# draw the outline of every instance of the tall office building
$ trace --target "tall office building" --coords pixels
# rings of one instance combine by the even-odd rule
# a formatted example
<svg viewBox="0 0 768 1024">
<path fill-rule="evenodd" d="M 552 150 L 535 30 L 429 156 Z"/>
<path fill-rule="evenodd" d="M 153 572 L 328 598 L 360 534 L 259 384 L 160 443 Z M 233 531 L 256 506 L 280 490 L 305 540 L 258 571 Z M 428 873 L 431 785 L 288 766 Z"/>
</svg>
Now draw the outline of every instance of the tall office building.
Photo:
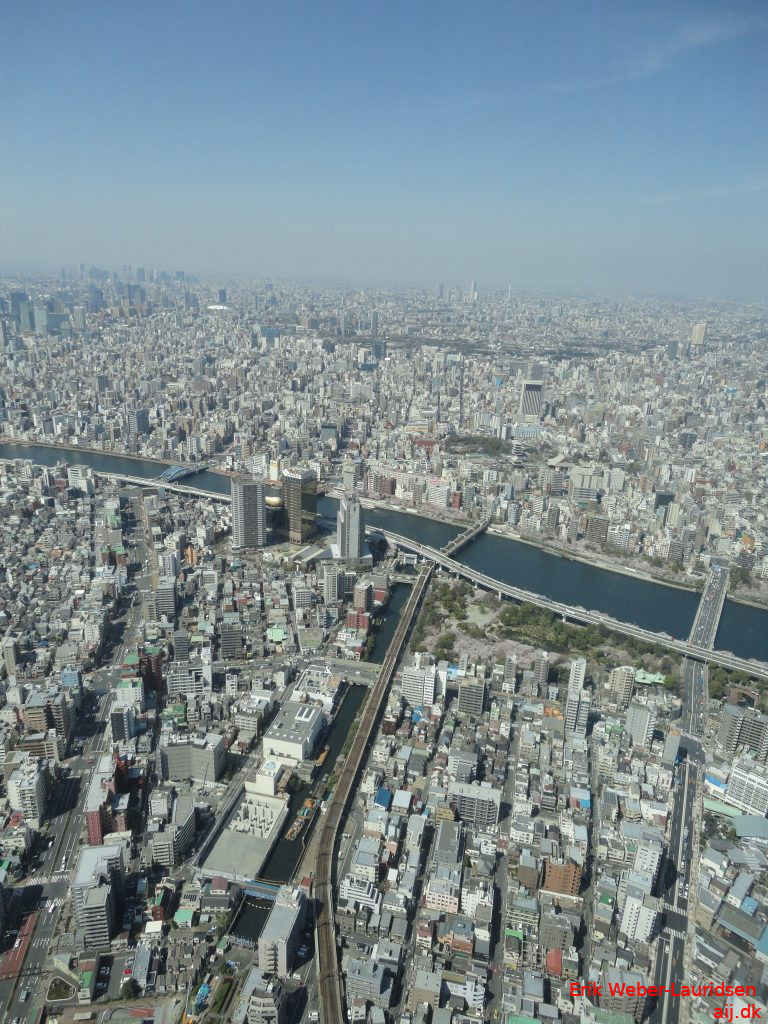
<svg viewBox="0 0 768 1024">
<path fill-rule="evenodd" d="M 731 773 L 725 798 L 727 802 L 742 810 L 747 814 L 764 817 L 768 811 L 768 773 L 751 758 L 743 757 L 735 764 Z"/>
<path fill-rule="evenodd" d="M 11 681 L 14 682 L 19 658 L 19 649 L 16 639 L 12 637 L 5 637 L 0 645 L 0 649 L 2 652 L 3 660 L 7 674 Z"/>
<path fill-rule="evenodd" d="M 263 481 L 241 476 L 231 478 L 232 514 L 232 549 L 265 547 L 266 543 L 266 508 Z"/>
<path fill-rule="evenodd" d="M 410 707 L 431 707 L 435 701 L 436 689 L 436 666 L 432 665 L 423 668 L 418 664 L 403 667 L 401 678 L 401 691 L 403 697 Z"/>
<path fill-rule="evenodd" d="M 138 434 L 148 434 L 150 431 L 149 411 L 145 408 L 138 408 L 129 412 L 128 421 L 128 431 L 130 435 L 134 436 Z"/>
<path fill-rule="evenodd" d="M 471 823 L 481 828 L 496 825 L 498 821 L 502 794 L 500 790 L 494 787 L 489 783 L 467 783 L 453 782 L 448 788 L 448 802 L 455 807 L 459 817 L 462 821 Z"/>
<path fill-rule="evenodd" d="M 535 656 L 534 667 L 534 680 L 539 697 L 546 695 L 546 689 L 549 676 L 550 664 L 548 652 L 542 651 L 538 651 Z"/>
<path fill-rule="evenodd" d="M 517 657 L 513 654 L 508 654 L 505 659 L 504 672 L 504 689 L 508 692 L 514 692 L 516 688 L 517 678 Z"/>
<path fill-rule="evenodd" d="M 178 864 L 194 840 L 195 832 L 195 806 L 193 794 L 187 789 L 183 789 L 174 795 L 169 820 L 162 829 L 152 833 L 150 844 L 153 863 L 170 868 Z"/>
<path fill-rule="evenodd" d="M 757 761 L 764 765 L 768 759 L 768 717 L 755 708 L 747 708 L 726 704 L 722 711 L 717 739 L 719 744 L 728 755 L 733 755 L 739 746 L 745 746 L 754 753 Z"/>
<path fill-rule="evenodd" d="M 74 876 L 71 885 L 74 900 L 76 920 L 79 927 L 84 929 L 86 943 L 92 947 L 107 947 L 116 930 L 119 910 L 124 888 L 126 843 L 81 847 Z"/>
<path fill-rule="evenodd" d="M 241 623 L 232 621 L 224 621 L 221 626 L 220 639 L 220 655 L 223 661 L 236 660 L 242 658 L 243 654 L 243 632 Z"/>
<path fill-rule="evenodd" d="M 189 661 L 190 648 L 189 635 L 186 628 L 181 628 L 173 632 L 173 648 L 174 660 L 179 661 Z"/>
<path fill-rule="evenodd" d="M 703 344 L 706 336 L 707 326 L 707 322 L 701 322 L 693 325 L 691 336 L 691 344 L 698 346 Z"/>
<path fill-rule="evenodd" d="M 520 398 L 519 401 L 518 412 L 525 417 L 539 417 L 544 402 L 545 390 L 543 382 L 539 381 L 526 380 L 522 382 Z"/>
<path fill-rule="evenodd" d="M 317 476 L 314 470 L 307 468 L 291 468 L 283 471 L 282 479 L 284 502 L 287 518 L 288 540 L 295 543 L 304 543 L 314 532 L 317 507 Z"/>
<path fill-rule="evenodd" d="M 652 885 L 656 883 L 663 855 L 663 847 L 660 840 L 652 838 L 642 840 L 637 843 L 633 865 L 634 873 L 646 875 L 650 878 Z"/>
<path fill-rule="evenodd" d="M 565 713 L 565 733 L 585 732 L 591 700 L 591 695 L 583 689 L 586 670 L 586 659 L 580 658 L 572 662 L 570 671 Z"/>
<path fill-rule="evenodd" d="M 365 540 L 365 527 L 361 505 L 357 497 L 345 495 L 341 499 L 337 516 L 337 536 L 341 558 L 348 561 L 356 561 L 363 557 Z"/>
<path fill-rule="evenodd" d="M 25 823 L 34 829 L 38 829 L 44 819 L 47 794 L 47 773 L 42 760 L 25 755 L 25 759 L 11 772 L 6 781 L 8 803 L 13 811 L 20 812 Z"/>
<path fill-rule="evenodd" d="M 658 915 L 657 908 L 658 901 L 647 895 L 637 886 L 629 885 L 622 914 L 619 930 L 630 942 L 648 943 L 654 934 Z"/>
<path fill-rule="evenodd" d="M 176 581 L 174 577 L 161 577 L 158 581 L 154 594 L 155 608 L 158 617 L 165 615 L 169 622 L 175 618 L 177 607 L 177 596 Z"/>
<path fill-rule="evenodd" d="M 294 957 L 301 943 L 301 935 L 306 913 L 306 900 L 302 890 L 288 886 L 281 886 L 258 941 L 258 966 L 266 974 L 287 977 L 292 969 Z"/>
<path fill-rule="evenodd" d="M 483 712 L 485 696 L 485 680 L 471 676 L 467 676 L 459 681 L 459 687 L 458 706 L 459 714 L 474 718 L 480 718 Z"/>
<path fill-rule="evenodd" d="M 601 995 L 596 999 L 601 1010 L 628 1015 L 638 1022 L 646 1015 L 647 995 L 638 993 L 645 991 L 650 982 L 648 976 L 637 971 L 630 971 L 619 967 L 607 966 L 602 971 Z"/>
<path fill-rule="evenodd" d="M 115 743 L 127 742 L 135 735 L 135 714 L 132 706 L 119 704 L 111 711 L 110 720 L 112 738 Z"/>
</svg>

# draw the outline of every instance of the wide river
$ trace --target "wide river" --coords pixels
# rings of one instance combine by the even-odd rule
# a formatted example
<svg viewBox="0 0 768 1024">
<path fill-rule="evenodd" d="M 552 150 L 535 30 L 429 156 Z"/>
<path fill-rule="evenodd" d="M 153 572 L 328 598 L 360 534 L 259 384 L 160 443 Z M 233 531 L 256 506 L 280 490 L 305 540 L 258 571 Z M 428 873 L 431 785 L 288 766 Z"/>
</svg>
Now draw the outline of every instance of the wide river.
<svg viewBox="0 0 768 1024">
<path fill-rule="evenodd" d="M 491 535 L 484 535 L 467 547 L 458 558 L 467 565 L 493 577 L 567 603 L 601 611 L 651 630 L 666 632 L 676 637 L 688 637 L 698 602 L 697 594 L 651 582 L 565 558 L 531 545 Z M 37 464 L 51 466 L 63 461 L 88 465 L 96 471 L 119 473 L 150 479 L 155 478 L 163 466 L 150 461 L 51 446 L 0 443 L 0 460 L 30 459 Z M 768 611 L 726 600 L 715 645 L 743 657 L 768 661 Z M 388 509 L 366 510 L 366 522 L 439 548 L 460 531 L 456 526 Z M 205 471 L 187 479 L 189 485 L 218 494 L 230 492 L 229 477 L 213 472 Z M 337 501 L 326 496 L 318 501 L 318 511 L 325 516 L 336 516 Z"/>
</svg>

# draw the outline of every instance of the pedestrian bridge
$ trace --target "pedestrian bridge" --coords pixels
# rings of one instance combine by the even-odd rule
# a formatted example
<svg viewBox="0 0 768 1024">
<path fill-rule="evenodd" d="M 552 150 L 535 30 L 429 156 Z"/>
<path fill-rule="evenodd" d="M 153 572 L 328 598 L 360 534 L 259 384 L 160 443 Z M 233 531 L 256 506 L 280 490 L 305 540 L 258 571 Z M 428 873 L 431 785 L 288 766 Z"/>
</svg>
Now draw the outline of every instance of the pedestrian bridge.
<svg viewBox="0 0 768 1024">
<path fill-rule="evenodd" d="M 272 902 L 276 900 L 278 892 L 280 888 L 280 884 L 260 879 L 255 879 L 243 883 L 243 892 L 248 896 Z"/>
</svg>

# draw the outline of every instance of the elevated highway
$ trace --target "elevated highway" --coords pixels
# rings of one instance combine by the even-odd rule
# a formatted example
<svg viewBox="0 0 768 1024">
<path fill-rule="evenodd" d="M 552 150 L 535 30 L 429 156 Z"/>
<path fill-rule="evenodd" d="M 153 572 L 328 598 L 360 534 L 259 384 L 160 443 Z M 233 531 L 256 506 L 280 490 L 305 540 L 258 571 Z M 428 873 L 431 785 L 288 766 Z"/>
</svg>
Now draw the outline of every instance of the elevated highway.
<svg viewBox="0 0 768 1024">
<path fill-rule="evenodd" d="M 703 595 L 691 635 L 687 641 L 644 629 L 631 623 L 627 623 L 600 612 L 558 602 L 543 595 L 504 583 L 458 562 L 449 554 L 396 533 L 377 527 L 366 527 L 366 534 L 381 535 L 405 550 L 412 551 L 455 575 L 504 597 L 542 607 L 567 619 L 585 624 L 602 625 L 611 630 L 666 648 L 698 663 L 718 664 L 729 670 L 745 672 L 757 678 L 768 679 L 768 664 L 751 659 L 741 658 L 729 652 L 712 649 L 727 589 L 727 571 L 723 570 L 719 574 L 725 577 L 725 590 L 717 589 L 719 605 L 715 618 L 709 613 L 699 620 L 702 615 Z M 146 487 L 162 486 L 167 489 L 230 504 L 231 495 L 215 493 L 181 483 L 162 484 L 139 477 L 132 477 L 122 473 L 110 473 L 99 471 L 98 475 L 133 483 Z M 477 530 L 476 536 L 488 527 L 478 524 L 471 529 Z M 462 547 L 471 541 L 465 538 Z M 466 533 L 459 536 L 466 538 Z"/>
<path fill-rule="evenodd" d="M 121 472 L 113 472 L 101 470 L 93 470 L 96 476 L 132 484 L 151 489 L 161 487 L 165 490 L 204 498 L 224 503 L 231 504 L 231 495 L 227 493 L 221 493 L 215 492 L 180 482 L 167 481 L 159 478 L 149 479 L 145 477 L 135 476 Z"/>
<path fill-rule="evenodd" d="M 689 642 L 712 650 L 727 593 L 729 578 L 727 569 L 718 567 L 710 572 L 703 590 L 689 638 Z M 704 732 L 708 702 L 708 668 L 706 663 L 686 657 L 683 662 L 683 728 L 692 735 L 699 736 Z"/>
<path fill-rule="evenodd" d="M 712 649 L 708 635 L 705 643 L 690 639 L 677 639 L 665 633 L 658 633 L 614 618 L 605 613 L 563 603 L 519 587 L 504 583 L 459 562 L 437 549 L 384 529 L 376 528 L 366 532 L 380 534 L 403 549 L 414 552 L 458 577 L 497 594 L 500 599 L 505 597 L 535 605 L 574 622 L 598 626 L 668 649 L 695 661 L 720 665 L 726 669 L 745 672 L 757 678 L 768 679 L 768 664 L 751 659 L 744 659 L 729 652 Z"/>
<path fill-rule="evenodd" d="M 392 679 L 433 570 L 432 564 L 424 563 L 415 579 L 413 588 L 364 710 L 349 753 L 339 774 L 329 807 L 321 822 L 318 836 L 314 886 L 317 968 L 320 1014 L 321 1024 L 338 1024 L 346 1020 L 336 938 L 334 898 L 336 851 L 340 827 L 353 793 Z"/>
</svg>

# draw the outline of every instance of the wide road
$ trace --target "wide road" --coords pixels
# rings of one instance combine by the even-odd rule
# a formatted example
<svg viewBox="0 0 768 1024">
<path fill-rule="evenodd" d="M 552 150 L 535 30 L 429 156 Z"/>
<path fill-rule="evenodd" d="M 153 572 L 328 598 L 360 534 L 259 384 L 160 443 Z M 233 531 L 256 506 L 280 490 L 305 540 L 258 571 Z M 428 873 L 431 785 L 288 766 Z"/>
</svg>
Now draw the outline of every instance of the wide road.
<svg viewBox="0 0 768 1024">
<path fill-rule="evenodd" d="M 662 863 L 660 887 L 664 904 L 662 929 L 658 942 L 653 985 L 669 988 L 672 983 L 677 990 L 684 982 L 684 955 L 692 895 L 690 891 L 692 868 L 694 810 L 697 797 L 698 769 L 704 762 L 704 753 L 700 744 L 692 739 L 685 739 L 688 759 L 675 769 L 674 803 L 667 854 Z M 665 994 L 658 999 L 651 1017 L 653 1024 L 676 1024 L 680 1014 L 681 1000 Z"/>
<path fill-rule="evenodd" d="M 658 941 L 653 985 L 669 988 L 671 983 L 678 989 L 684 983 L 685 953 L 689 915 L 695 903 L 691 889 L 694 813 L 697 798 L 698 770 L 704 763 L 704 753 L 700 743 L 692 737 L 704 735 L 708 700 L 708 666 L 686 657 L 683 661 L 683 706 L 682 721 L 688 760 L 676 768 L 674 804 L 667 855 L 663 864 L 661 885 L 664 903 L 664 925 Z M 704 588 L 690 636 L 691 642 L 703 646 L 713 646 L 728 586 L 728 570 L 713 569 Z M 653 1024 L 678 1024 L 681 1008 L 681 1000 L 665 994 L 658 999 L 651 1018 Z"/>
<path fill-rule="evenodd" d="M 729 578 L 727 569 L 718 567 L 711 571 L 702 594 L 689 639 L 691 643 L 704 647 L 713 648 L 728 587 Z M 695 736 L 702 736 L 705 728 L 708 699 L 708 668 L 706 664 L 686 657 L 683 662 L 683 730 Z"/>
<path fill-rule="evenodd" d="M 668 989 L 672 983 L 677 990 L 684 983 L 685 953 L 690 912 L 695 903 L 691 889 L 694 813 L 697 798 L 698 770 L 704 763 L 704 752 L 699 742 L 693 738 L 704 734 L 708 701 L 708 666 L 686 657 L 683 661 L 683 704 L 682 721 L 688 760 L 676 768 L 674 804 L 667 855 L 663 863 L 661 885 L 664 909 L 662 933 L 658 940 L 653 984 Z M 703 646 L 713 646 L 728 586 L 728 570 L 713 569 L 705 586 L 690 635 L 691 642 Z M 678 1024 L 682 1001 L 666 993 L 658 999 L 651 1018 L 653 1024 Z"/>
<path fill-rule="evenodd" d="M 410 630 L 432 572 L 432 566 L 428 563 L 422 565 L 403 613 L 365 707 L 349 753 L 340 771 L 329 807 L 321 822 L 318 838 L 314 886 L 317 968 L 320 1014 L 321 1024 L 338 1024 L 346 1019 L 336 940 L 334 877 L 336 862 L 336 847 L 341 824 L 374 732 L 378 718 Z"/>
<path fill-rule="evenodd" d="M 66 763 L 67 775 L 55 788 L 49 799 L 47 813 L 50 824 L 47 838 L 54 840 L 53 845 L 45 850 L 35 874 L 13 889 L 15 900 L 22 900 L 25 913 L 38 910 L 37 920 L 18 979 L 0 980 L 0 1020 L 9 1021 L 18 1016 L 24 1020 L 32 1005 L 35 989 L 43 976 L 57 921 L 64 902 L 68 898 L 84 821 L 84 808 L 89 785 L 98 764 L 99 756 L 108 749 L 109 717 L 112 701 L 110 690 L 119 680 L 124 656 L 131 645 L 141 619 L 142 611 L 140 601 L 125 614 L 122 638 L 115 650 L 110 664 L 94 673 L 90 688 L 96 700 L 92 721 L 86 718 L 85 726 L 80 719 L 75 729 L 91 728 L 91 734 L 83 743 L 83 755 L 71 758 Z M 28 987 L 31 993 L 29 1001 L 22 1001 L 21 996 Z"/>
</svg>

